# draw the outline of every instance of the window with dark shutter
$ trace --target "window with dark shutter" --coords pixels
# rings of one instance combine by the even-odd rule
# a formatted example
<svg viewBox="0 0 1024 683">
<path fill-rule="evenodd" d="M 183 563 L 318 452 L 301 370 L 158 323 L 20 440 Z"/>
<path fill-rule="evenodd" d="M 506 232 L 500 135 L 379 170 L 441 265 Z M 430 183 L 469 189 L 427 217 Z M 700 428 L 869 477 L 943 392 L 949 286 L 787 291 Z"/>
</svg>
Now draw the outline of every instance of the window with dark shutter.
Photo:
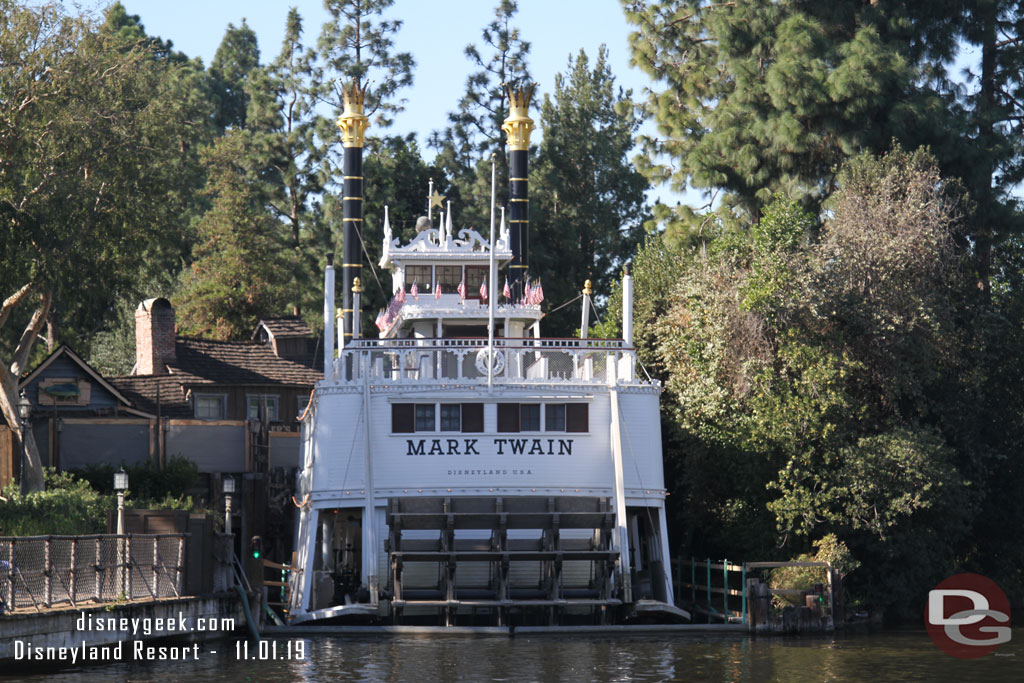
<svg viewBox="0 0 1024 683">
<path fill-rule="evenodd" d="M 520 432 L 520 427 L 519 421 L 520 417 L 520 405 L 517 403 L 497 403 L 498 432 Z"/>
<path fill-rule="evenodd" d="M 588 417 L 588 404 L 582 403 L 570 403 L 565 405 L 566 427 L 566 432 L 589 432 Z"/>
<path fill-rule="evenodd" d="M 466 403 L 461 404 L 462 416 L 462 432 L 484 432 L 484 425 L 483 404 L 477 403 Z"/>
<path fill-rule="evenodd" d="M 414 433 L 414 404 L 392 404 L 392 433 Z"/>
</svg>

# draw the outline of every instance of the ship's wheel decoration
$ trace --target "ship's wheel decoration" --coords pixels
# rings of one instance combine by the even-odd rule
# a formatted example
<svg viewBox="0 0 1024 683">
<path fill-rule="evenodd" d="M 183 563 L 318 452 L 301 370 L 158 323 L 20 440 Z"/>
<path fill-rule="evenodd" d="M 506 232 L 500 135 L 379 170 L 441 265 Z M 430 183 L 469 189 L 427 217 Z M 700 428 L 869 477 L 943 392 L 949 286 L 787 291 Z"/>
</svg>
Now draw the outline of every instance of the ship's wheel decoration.
<svg viewBox="0 0 1024 683">
<path fill-rule="evenodd" d="M 488 349 L 484 348 L 477 352 L 475 363 L 477 370 L 483 375 L 488 374 L 488 360 L 493 352 L 493 360 L 491 364 L 495 375 L 499 374 L 503 371 L 505 364 L 505 355 L 500 349 Z"/>
</svg>

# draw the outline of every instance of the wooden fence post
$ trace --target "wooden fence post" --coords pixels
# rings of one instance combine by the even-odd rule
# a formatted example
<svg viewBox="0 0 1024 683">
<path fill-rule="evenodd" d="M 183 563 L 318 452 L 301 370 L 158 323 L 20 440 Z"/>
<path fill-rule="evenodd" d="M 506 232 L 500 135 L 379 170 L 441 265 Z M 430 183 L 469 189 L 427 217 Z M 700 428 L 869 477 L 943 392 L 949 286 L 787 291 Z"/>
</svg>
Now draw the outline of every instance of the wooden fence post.
<svg viewBox="0 0 1024 683">
<path fill-rule="evenodd" d="M 69 579 L 69 597 L 72 605 L 76 605 L 76 574 L 77 552 L 78 537 L 76 535 L 72 540 L 70 560 Z"/>
<path fill-rule="evenodd" d="M 43 573 L 44 579 L 44 604 L 47 608 L 52 606 L 52 536 L 48 535 L 44 542 L 44 569 Z"/>
<path fill-rule="evenodd" d="M 100 601 L 102 598 L 102 542 L 101 537 L 97 535 L 95 538 L 95 554 L 93 567 L 94 569 L 94 581 L 95 583 L 93 599 Z"/>
</svg>

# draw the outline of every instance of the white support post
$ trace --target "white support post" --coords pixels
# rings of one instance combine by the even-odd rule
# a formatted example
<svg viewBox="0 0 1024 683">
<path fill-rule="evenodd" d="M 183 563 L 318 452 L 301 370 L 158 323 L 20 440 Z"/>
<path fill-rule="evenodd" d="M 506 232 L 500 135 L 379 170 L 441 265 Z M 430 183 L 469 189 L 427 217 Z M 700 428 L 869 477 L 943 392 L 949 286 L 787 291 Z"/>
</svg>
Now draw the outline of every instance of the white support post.
<svg viewBox="0 0 1024 683">
<path fill-rule="evenodd" d="M 623 603 L 633 603 L 632 596 L 629 545 L 625 497 L 620 413 L 617 389 L 610 389 L 611 418 L 611 449 L 613 464 L 615 504 L 615 532 L 613 536 L 614 548 L 619 551 L 619 569 L 623 592 Z"/>
<path fill-rule="evenodd" d="M 335 320 L 334 313 L 335 306 L 334 301 L 335 277 L 332 254 L 328 254 L 324 283 L 324 318 L 325 334 L 323 351 L 324 357 L 324 380 L 331 378 L 333 363 L 334 353 Z M 343 335 L 339 335 L 339 344 L 343 343 Z"/>
</svg>

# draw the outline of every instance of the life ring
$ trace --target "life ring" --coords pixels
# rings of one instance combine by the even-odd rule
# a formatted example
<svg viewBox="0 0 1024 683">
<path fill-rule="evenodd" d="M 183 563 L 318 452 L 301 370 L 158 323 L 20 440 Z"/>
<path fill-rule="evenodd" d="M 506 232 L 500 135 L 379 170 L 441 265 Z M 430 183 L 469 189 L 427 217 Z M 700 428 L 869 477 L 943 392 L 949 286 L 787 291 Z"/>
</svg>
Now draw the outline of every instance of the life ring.
<svg viewBox="0 0 1024 683">
<path fill-rule="evenodd" d="M 491 353 L 491 349 L 484 348 L 479 350 L 476 355 L 475 364 L 477 369 L 481 375 L 488 375 L 488 363 Z M 503 370 L 505 366 L 505 354 L 499 349 L 493 349 L 493 360 L 492 365 L 494 374 L 500 374 Z"/>
</svg>

